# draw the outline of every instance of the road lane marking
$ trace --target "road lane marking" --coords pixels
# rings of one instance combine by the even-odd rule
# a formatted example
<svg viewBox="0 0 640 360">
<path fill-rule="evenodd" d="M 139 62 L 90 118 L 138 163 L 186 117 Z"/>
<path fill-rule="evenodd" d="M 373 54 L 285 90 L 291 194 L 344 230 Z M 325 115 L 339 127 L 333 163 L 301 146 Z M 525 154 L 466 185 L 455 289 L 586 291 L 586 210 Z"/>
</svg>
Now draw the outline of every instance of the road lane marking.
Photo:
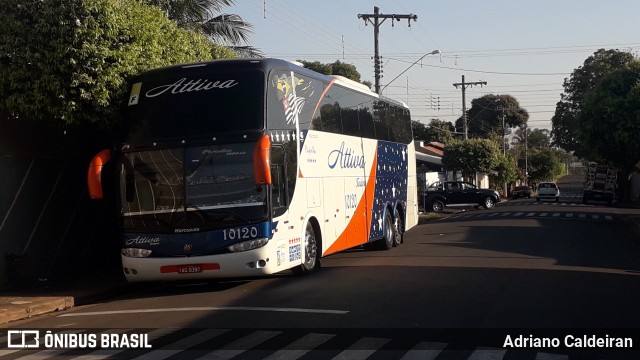
<svg viewBox="0 0 640 360">
<path fill-rule="evenodd" d="M 468 360 L 502 360 L 508 350 L 502 349 L 490 348 L 486 347 L 479 347 L 471 354 Z"/>
<path fill-rule="evenodd" d="M 290 344 L 286 347 L 268 356 L 263 360 L 278 360 L 297 359 L 329 340 L 336 336 L 333 334 L 324 334 L 312 333 L 306 335 Z"/>
<path fill-rule="evenodd" d="M 307 313 L 344 315 L 350 312 L 349 311 L 343 310 L 319 309 L 291 308 L 263 307 L 245 307 L 239 306 L 237 307 L 199 307 L 177 308 L 140 309 L 132 310 L 101 311 L 95 312 L 71 313 L 58 316 L 61 317 L 91 316 L 106 315 L 137 314 L 142 313 L 171 312 L 198 311 L 254 311 L 277 312 Z"/>
<path fill-rule="evenodd" d="M 555 213 L 551 216 L 556 217 L 558 217 L 562 214 L 560 213 Z"/>
<path fill-rule="evenodd" d="M 225 346 L 220 349 L 200 357 L 198 360 L 210 359 L 223 360 L 230 359 L 241 354 L 247 350 L 238 350 L 240 349 L 249 349 L 258 345 L 282 333 L 279 331 L 256 331 Z"/>
<path fill-rule="evenodd" d="M 173 343 L 156 350 L 153 350 L 143 355 L 134 358 L 134 360 L 163 360 L 184 351 L 176 349 L 186 349 L 194 346 L 216 337 L 230 330 L 227 329 L 207 329 L 183 338 Z"/>
<path fill-rule="evenodd" d="M 385 344 L 390 341 L 390 339 L 382 338 L 378 338 L 364 337 L 359 340 L 348 348 L 333 358 L 333 360 L 364 360 L 369 357 Z"/>
<path fill-rule="evenodd" d="M 438 356 L 447 345 L 447 343 L 427 342 L 420 342 L 406 353 L 400 360 L 435 360 Z"/>
</svg>

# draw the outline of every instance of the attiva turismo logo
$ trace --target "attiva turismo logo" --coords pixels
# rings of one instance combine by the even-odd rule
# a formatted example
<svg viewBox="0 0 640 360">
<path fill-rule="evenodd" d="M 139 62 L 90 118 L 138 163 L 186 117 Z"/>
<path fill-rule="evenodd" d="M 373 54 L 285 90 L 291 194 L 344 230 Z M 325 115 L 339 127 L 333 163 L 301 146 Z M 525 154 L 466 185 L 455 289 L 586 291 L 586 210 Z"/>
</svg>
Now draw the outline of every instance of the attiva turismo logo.
<svg viewBox="0 0 640 360">
<path fill-rule="evenodd" d="M 365 168 L 365 159 L 363 155 L 357 155 L 354 150 L 345 146 L 345 142 L 342 142 L 339 149 L 334 150 L 329 153 L 328 160 L 328 165 L 330 169 L 334 169 L 337 166 L 344 169 L 347 168 Z"/>
</svg>

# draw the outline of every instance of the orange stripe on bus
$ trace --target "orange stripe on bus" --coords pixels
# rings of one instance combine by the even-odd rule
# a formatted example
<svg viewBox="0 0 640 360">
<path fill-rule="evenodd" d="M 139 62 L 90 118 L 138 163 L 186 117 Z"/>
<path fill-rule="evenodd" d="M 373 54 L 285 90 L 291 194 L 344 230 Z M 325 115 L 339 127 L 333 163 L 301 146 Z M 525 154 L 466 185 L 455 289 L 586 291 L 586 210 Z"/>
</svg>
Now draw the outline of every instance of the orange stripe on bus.
<svg viewBox="0 0 640 360">
<path fill-rule="evenodd" d="M 376 177 L 377 161 L 377 150 L 373 157 L 373 162 L 367 182 L 364 196 L 360 199 L 353 216 L 350 220 L 345 229 L 331 246 L 325 251 L 323 255 L 327 255 L 363 244 L 368 241 L 368 235 L 371 224 Z M 359 233 L 364 235 L 360 237 L 354 235 Z M 358 216 L 363 214 L 367 216 Z"/>
</svg>

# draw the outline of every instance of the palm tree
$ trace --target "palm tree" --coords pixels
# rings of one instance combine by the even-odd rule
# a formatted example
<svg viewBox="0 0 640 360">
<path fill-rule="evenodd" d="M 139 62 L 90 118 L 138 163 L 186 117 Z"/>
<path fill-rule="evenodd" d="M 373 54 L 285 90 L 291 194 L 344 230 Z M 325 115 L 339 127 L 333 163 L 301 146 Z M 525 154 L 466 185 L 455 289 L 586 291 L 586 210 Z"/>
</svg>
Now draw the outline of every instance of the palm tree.
<svg viewBox="0 0 640 360">
<path fill-rule="evenodd" d="M 263 55 L 261 51 L 249 45 L 242 45 L 248 43 L 250 34 L 252 30 L 252 25 L 242 20 L 240 16 L 233 14 L 227 14 L 221 13 L 225 7 L 234 5 L 234 0 L 146 0 L 146 2 L 162 9 L 170 20 L 175 21 L 177 25 L 183 28 L 202 33 L 206 36 L 214 43 L 228 47 L 243 57 L 262 57 Z"/>
</svg>

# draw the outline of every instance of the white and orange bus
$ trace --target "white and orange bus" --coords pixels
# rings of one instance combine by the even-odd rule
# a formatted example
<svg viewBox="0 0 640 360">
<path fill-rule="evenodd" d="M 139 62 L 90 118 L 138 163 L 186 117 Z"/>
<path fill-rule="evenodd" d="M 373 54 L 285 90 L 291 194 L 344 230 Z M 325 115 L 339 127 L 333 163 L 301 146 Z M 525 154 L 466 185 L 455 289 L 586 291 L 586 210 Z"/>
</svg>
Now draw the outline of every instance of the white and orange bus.
<svg viewBox="0 0 640 360">
<path fill-rule="evenodd" d="M 358 246 L 373 249 L 389 249 L 402 243 L 403 233 L 417 223 L 416 177 L 415 158 L 409 109 L 400 102 L 379 96 L 362 85 L 344 78 L 323 75 L 286 61 L 275 59 L 235 59 L 172 66 L 143 73 L 133 80 L 120 139 L 116 148 L 99 152 L 90 163 L 88 179 L 91 198 L 103 198 L 101 176 L 103 165 L 115 166 L 117 179 L 103 179 L 119 183 L 122 232 L 121 266 L 128 281 L 144 281 L 259 276 L 291 269 L 297 273 L 308 273 L 320 267 L 320 257 Z"/>
</svg>

